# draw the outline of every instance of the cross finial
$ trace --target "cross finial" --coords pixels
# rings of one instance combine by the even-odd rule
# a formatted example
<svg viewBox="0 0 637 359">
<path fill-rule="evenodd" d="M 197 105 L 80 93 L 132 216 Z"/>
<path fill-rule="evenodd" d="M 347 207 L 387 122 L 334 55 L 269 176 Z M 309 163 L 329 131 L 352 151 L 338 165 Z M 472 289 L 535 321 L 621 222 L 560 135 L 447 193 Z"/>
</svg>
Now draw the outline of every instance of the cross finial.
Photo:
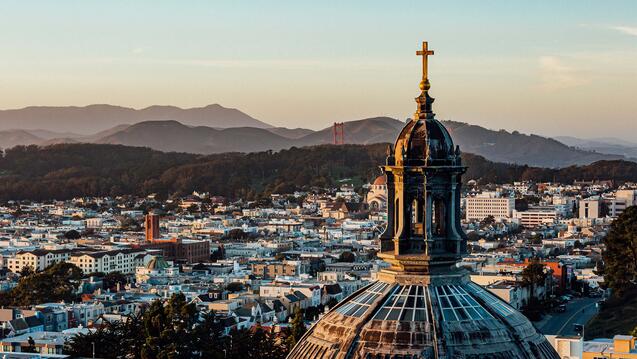
<svg viewBox="0 0 637 359">
<path fill-rule="evenodd" d="M 418 120 L 434 118 L 434 114 L 432 110 L 432 106 L 434 99 L 429 95 L 430 83 L 428 77 L 428 56 L 434 54 L 434 50 L 429 50 L 427 41 L 423 41 L 422 45 L 422 49 L 416 52 L 417 56 L 422 56 L 422 78 L 419 85 L 421 92 L 419 96 L 415 99 L 418 105 L 417 111 L 414 115 L 414 120 Z"/>
<path fill-rule="evenodd" d="M 422 79 L 420 85 L 421 90 L 425 91 L 429 89 L 428 72 L 428 55 L 434 55 L 434 51 L 428 49 L 428 43 L 425 41 L 423 41 L 422 46 L 422 50 L 419 50 L 415 53 L 419 56 L 422 56 Z"/>
</svg>

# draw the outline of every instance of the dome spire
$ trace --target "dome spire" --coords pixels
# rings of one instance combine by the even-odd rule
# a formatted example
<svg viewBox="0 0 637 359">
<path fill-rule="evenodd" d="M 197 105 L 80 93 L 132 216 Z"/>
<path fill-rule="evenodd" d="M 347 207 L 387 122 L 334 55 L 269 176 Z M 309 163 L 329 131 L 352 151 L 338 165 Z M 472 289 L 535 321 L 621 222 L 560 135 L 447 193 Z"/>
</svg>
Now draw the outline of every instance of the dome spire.
<svg viewBox="0 0 637 359">
<path fill-rule="evenodd" d="M 434 51 L 428 48 L 428 42 L 423 41 L 422 45 L 422 49 L 416 52 L 416 56 L 422 56 L 422 78 L 419 85 L 421 93 L 416 99 L 418 106 L 417 111 L 414 115 L 414 120 L 434 118 L 434 114 L 432 111 L 432 105 L 434 101 L 434 98 L 430 97 L 428 92 L 431 86 L 428 77 L 428 55 L 434 55 Z"/>
</svg>

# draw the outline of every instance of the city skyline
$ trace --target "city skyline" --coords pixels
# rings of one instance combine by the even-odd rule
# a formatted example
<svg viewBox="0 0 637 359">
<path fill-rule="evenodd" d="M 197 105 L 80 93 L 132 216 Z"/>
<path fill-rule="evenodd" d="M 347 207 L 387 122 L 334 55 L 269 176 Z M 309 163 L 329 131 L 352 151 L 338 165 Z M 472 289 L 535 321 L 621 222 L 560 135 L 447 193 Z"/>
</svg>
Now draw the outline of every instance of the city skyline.
<svg viewBox="0 0 637 359">
<path fill-rule="evenodd" d="M 37 13 L 29 3 L 3 2 L 0 29 L 5 34 L 0 67 L 5 76 L 0 82 L 0 109 L 40 105 L 64 106 L 103 103 L 139 108 L 156 104 L 195 107 L 215 103 L 239 109 L 256 118 L 276 126 L 320 129 L 334 122 L 386 115 L 404 120 L 416 110 L 411 100 L 418 92 L 419 59 L 414 54 L 424 38 L 436 53 L 430 61 L 432 96 L 439 99 L 433 107 L 440 119 L 461 121 L 496 129 L 501 128 L 549 136 L 618 137 L 629 141 L 637 126 L 633 118 L 637 107 L 631 95 L 636 89 L 637 25 L 631 17 L 637 5 L 630 2 L 613 2 L 614 7 L 592 2 L 510 4 L 498 1 L 488 5 L 463 2 L 445 5 L 402 1 L 397 5 L 375 2 L 317 5 L 293 2 L 228 4 L 192 1 L 186 6 L 177 3 L 140 1 L 113 6 L 94 2 L 40 2 Z"/>
<path fill-rule="evenodd" d="M 226 359 L 403 358 L 419 359 L 488 358 L 582 359 L 606 357 L 637 358 L 637 149 L 634 93 L 637 88 L 636 3 L 623 0 L 608 5 L 590 1 L 516 2 L 350 1 L 346 2 L 177 0 L 97 1 L 93 0 L 25 1 L 0 1 L 0 224 L 0 358 L 222 358 Z"/>
</svg>

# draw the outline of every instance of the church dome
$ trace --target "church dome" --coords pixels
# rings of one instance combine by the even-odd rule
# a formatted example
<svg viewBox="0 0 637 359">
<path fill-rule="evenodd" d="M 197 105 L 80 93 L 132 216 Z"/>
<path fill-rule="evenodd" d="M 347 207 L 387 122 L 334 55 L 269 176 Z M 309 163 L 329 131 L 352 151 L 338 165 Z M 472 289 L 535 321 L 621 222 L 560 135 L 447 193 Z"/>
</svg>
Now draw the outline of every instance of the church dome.
<svg viewBox="0 0 637 359">
<path fill-rule="evenodd" d="M 163 257 L 164 256 L 155 256 L 147 263 L 146 268 L 146 269 L 151 270 L 161 270 L 165 269 L 169 267 L 169 265 Z"/>
<path fill-rule="evenodd" d="M 482 287 L 468 280 L 467 275 L 456 278 L 441 278 L 430 283 L 402 283 L 377 281 L 358 291 L 337 305 L 312 327 L 290 354 L 288 359 L 315 358 L 496 358 L 542 358 L 560 359 L 543 335 L 538 333 L 528 319 Z"/>
<path fill-rule="evenodd" d="M 431 107 L 433 100 L 427 92 L 430 88 L 427 72 L 426 56 L 434 54 L 425 43 L 417 55 L 423 55 L 423 76 L 420 87 L 422 91 L 417 99 L 418 111 L 397 138 L 394 149 L 388 151 L 387 165 L 382 167 L 387 180 L 387 227 L 380 237 L 380 251 L 377 256 L 391 265 L 376 272 L 377 280 L 367 285 L 339 303 L 312 326 L 290 353 L 288 359 L 322 358 L 341 359 L 438 359 L 496 359 L 500 358 L 555 359 L 560 358 L 544 336 L 537 331 L 527 318 L 492 293 L 471 281 L 468 271 L 456 265 L 466 251 L 466 237 L 460 223 L 461 176 L 466 169 L 460 163 L 460 152 L 454 145 L 448 131 L 434 116 Z"/>
<path fill-rule="evenodd" d="M 453 161 L 460 152 L 455 146 L 449 133 L 442 123 L 434 118 L 421 119 L 411 120 L 403 129 L 399 135 L 395 143 L 395 151 L 394 155 L 397 164 L 413 165 L 438 164 L 441 162 Z"/>
</svg>

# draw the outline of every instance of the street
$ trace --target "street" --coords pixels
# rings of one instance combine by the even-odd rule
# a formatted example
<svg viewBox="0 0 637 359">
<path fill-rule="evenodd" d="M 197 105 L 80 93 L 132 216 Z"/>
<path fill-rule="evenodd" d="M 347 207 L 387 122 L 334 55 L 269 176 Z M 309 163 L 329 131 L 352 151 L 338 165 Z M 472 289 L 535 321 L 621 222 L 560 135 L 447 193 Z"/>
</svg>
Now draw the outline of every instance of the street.
<svg viewBox="0 0 637 359">
<path fill-rule="evenodd" d="M 549 318 L 536 323 L 535 323 L 539 330 L 544 334 L 567 335 L 576 335 L 572 324 L 586 324 L 597 312 L 596 304 L 599 298 L 587 298 L 575 298 L 566 304 L 566 311 L 563 313 L 551 313 Z"/>
</svg>

